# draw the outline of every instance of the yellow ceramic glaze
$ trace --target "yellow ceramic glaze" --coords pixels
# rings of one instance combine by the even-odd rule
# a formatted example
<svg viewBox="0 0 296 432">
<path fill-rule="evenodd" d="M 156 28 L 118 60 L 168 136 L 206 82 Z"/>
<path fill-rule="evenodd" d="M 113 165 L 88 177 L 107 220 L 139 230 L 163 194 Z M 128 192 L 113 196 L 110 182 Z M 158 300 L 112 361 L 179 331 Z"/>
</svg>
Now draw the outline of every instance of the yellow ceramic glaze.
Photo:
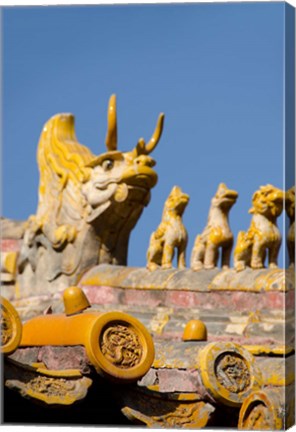
<svg viewBox="0 0 296 432">
<path fill-rule="evenodd" d="M 84 310 L 90 307 L 90 304 L 87 298 L 82 289 L 76 286 L 74 286 L 67 288 L 63 293 L 63 298 L 65 310 L 65 314 L 67 315 L 71 315 L 82 312 Z"/>
<path fill-rule="evenodd" d="M 282 211 L 284 203 L 284 192 L 270 184 L 265 186 L 261 186 L 259 190 L 255 192 L 252 198 L 253 207 L 248 211 L 253 215 L 249 229 L 246 233 L 242 231 L 238 233 L 237 242 L 234 253 L 234 266 L 237 271 L 243 270 L 248 266 L 255 269 L 263 268 L 267 249 L 269 253 L 269 267 L 273 268 L 277 268 L 277 259 L 279 250 L 281 243 L 281 235 L 275 221 Z"/>
<path fill-rule="evenodd" d="M 207 340 L 207 329 L 204 323 L 200 320 L 190 320 L 186 325 L 183 334 L 183 340 L 186 341 L 203 341 Z"/>
<path fill-rule="evenodd" d="M 238 429 L 243 430 L 283 430 L 285 423 L 283 414 L 284 412 L 284 398 L 285 392 L 283 388 L 281 389 L 264 389 L 253 392 L 245 399 L 240 410 L 238 426 Z"/>
<path fill-rule="evenodd" d="M 130 152 L 120 152 L 117 148 L 116 96 L 112 95 L 109 103 L 107 123 L 106 152 L 96 156 L 85 146 L 78 142 L 75 132 L 73 115 L 68 113 L 58 114 L 49 119 L 42 131 L 38 145 L 37 158 L 40 175 L 38 207 L 36 214 L 29 218 L 26 225 L 20 256 L 18 278 L 24 296 L 33 295 L 42 289 L 54 292 L 62 287 L 76 284 L 79 276 L 87 269 L 100 263 L 119 264 L 126 265 L 128 241 L 130 233 L 150 199 L 150 189 L 157 184 L 157 175 L 154 169 L 155 162 L 150 156 L 160 139 L 164 122 L 164 113 L 159 115 L 155 130 L 147 144 L 142 137 Z"/>
<path fill-rule="evenodd" d="M 198 365 L 202 381 L 205 387 L 218 402 L 226 405 L 236 407 L 241 405 L 244 399 L 254 388 L 258 388 L 261 384 L 261 378 L 260 373 L 255 366 L 254 357 L 240 345 L 230 342 L 213 342 L 208 344 L 198 352 Z"/>
<path fill-rule="evenodd" d="M 17 312 L 13 306 L 8 300 L 1 296 L 1 352 L 5 354 L 12 354 L 18 347 L 20 343 L 22 335 L 22 323 L 19 316 Z"/>
<path fill-rule="evenodd" d="M 234 190 L 229 189 L 224 183 L 220 183 L 216 193 L 211 202 L 211 205 L 208 216 L 207 224 L 203 232 L 196 237 L 191 256 L 191 268 L 194 270 L 198 270 L 202 268 L 210 269 L 216 267 L 218 263 L 219 253 L 219 249 L 221 249 L 221 259 L 223 268 L 228 268 L 230 263 L 230 258 L 233 242 L 233 235 L 229 225 L 228 219 L 229 211 L 235 203 L 238 197 L 238 193 Z"/>
<path fill-rule="evenodd" d="M 182 192 L 181 188 L 174 185 L 165 203 L 163 211 L 162 220 L 156 231 L 151 234 L 149 247 L 147 253 L 147 268 L 150 270 L 155 270 L 160 267 L 166 269 L 171 268 L 176 248 L 178 255 L 177 264 L 179 269 L 186 268 L 186 260 L 185 256 L 188 237 L 186 229 L 182 222 L 182 216 L 189 201 L 189 196 Z"/>
<path fill-rule="evenodd" d="M 43 346 L 47 345 L 58 346 L 67 346 L 84 345 L 88 357 L 98 372 L 112 378 L 127 382 L 137 380 L 147 373 L 154 360 L 154 345 L 151 336 L 143 325 L 136 319 L 122 312 L 111 312 L 100 314 L 92 312 L 68 316 L 61 314 L 44 315 L 31 319 L 24 324 L 21 346 Z"/>
</svg>

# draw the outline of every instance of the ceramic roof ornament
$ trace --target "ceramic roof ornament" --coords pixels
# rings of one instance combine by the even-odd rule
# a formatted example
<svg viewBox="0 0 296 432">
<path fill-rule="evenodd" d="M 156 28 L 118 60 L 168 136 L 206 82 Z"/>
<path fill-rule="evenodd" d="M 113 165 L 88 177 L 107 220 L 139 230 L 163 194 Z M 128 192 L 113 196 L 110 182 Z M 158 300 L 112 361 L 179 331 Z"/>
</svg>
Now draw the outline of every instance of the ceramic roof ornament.
<svg viewBox="0 0 296 432">
<path fill-rule="evenodd" d="M 254 269 L 258 269 L 263 268 L 266 256 L 268 250 L 268 263 L 270 268 L 277 268 L 277 260 L 279 251 L 281 244 L 281 235 L 276 223 L 277 218 L 282 213 L 284 202 L 284 192 L 281 190 L 269 184 L 260 188 L 254 194 L 252 198 L 253 207 L 248 211 L 253 215 L 248 232 L 239 232 L 234 253 L 234 266 L 237 271 L 243 270 L 248 266 Z"/>
<path fill-rule="evenodd" d="M 207 225 L 202 233 L 196 237 L 191 257 L 191 268 L 194 270 L 198 270 L 203 268 L 207 269 L 211 269 L 217 266 L 219 255 L 219 249 L 221 249 L 222 255 L 222 268 L 228 268 L 230 263 L 230 259 L 233 243 L 233 235 L 229 225 L 229 221 L 228 219 L 230 210 L 237 200 L 238 194 L 236 191 L 229 189 L 224 183 L 220 183 L 216 193 L 211 202 L 208 218 Z"/>
<path fill-rule="evenodd" d="M 116 311 L 101 313 L 94 310 L 86 311 L 91 305 L 80 287 L 68 287 L 63 294 L 65 313 L 40 315 L 29 320 L 24 324 L 20 343 L 20 347 L 58 346 L 63 347 L 84 346 L 87 357 L 95 369 L 97 373 L 105 377 L 127 383 L 136 381 L 147 373 L 154 360 L 154 345 L 151 335 L 143 324 L 131 315 Z"/>
<path fill-rule="evenodd" d="M 149 246 L 147 253 L 147 268 L 150 270 L 155 270 L 160 267 L 164 269 L 172 268 L 174 255 L 176 248 L 178 254 L 177 261 L 177 266 L 181 269 L 186 267 L 186 261 L 185 257 L 188 238 L 187 232 L 182 220 L 182 216 L 189 201 L 189 196 L 182 192 L 181 188 L 174 185 L 165 203 L 163 211 L 162 220 L 156 231 L 152 233 Z"/>
<path fill-rule="evenodd" d="M 157 182 L 157 175 L 153 168 L 155 162 L 150 156 L 162 134 L 164 115 L 160 114 L 153 135 L 147 143 L 142 137 L 132 151 L 123 153 L 117 149 L 116 96 L 112 95 L 109 102 L 106 142 L 107 152 L 96 156 L 86 147 L 78 142 L 75 134 L 73 114 L 59 114 L 51 118 L 44 127 L 39 142 L 37 155 L 40 174 L 39 199 L 36 215 L 30 217 L 27 223 L 18 264 L 20 288 L 26 293 L 38 290 L 38 286 L 47 284 L 50 292 L 62 289 L 76 282 L 79 274 L 98 263 L 122 264 L 126 266 L 129 235 L 150 199 L 150 191 Z"/>
</svg>

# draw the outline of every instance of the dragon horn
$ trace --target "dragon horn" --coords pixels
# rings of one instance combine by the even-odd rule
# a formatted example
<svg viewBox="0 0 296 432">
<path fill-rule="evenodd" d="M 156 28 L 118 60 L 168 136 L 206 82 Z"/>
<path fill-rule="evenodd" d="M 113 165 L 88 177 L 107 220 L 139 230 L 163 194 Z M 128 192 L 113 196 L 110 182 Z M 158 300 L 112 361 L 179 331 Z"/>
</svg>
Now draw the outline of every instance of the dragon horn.
<svg viewBox="0 0 296 432">
<path fill-rule="evenodd" d="M 137 144 L 134 149 L 133 149 L 131 153 L 133 158 L 135 158 L 141 155 L 146 154 L 146 151 L 145 142 L 144 138 L 140 138 L 137 143 Z"/>
<path fill-rule="evenodd" d="M 116 105 L 116 96 L 114 93 L 110 98 L 109 102 L 108 111 L 108 115 L 107 120 L 108 126 L 106 138 L 106 146 L 108 151 L 112 151 L 117 150 L 117 126 Z"/>
<path fill-rule="evenodd" d="M 145 140 L 142 138 L 141 137 L 138 141 L 137 145 L 136 146 L 136 151 L 137 155 L 145 154 L 146 150 L 146 149 L 145 145 L 146 147 Z"/>
<path fill-rule="evenodd" d="M 152 152 L 152 151 L 156 146 L 161 136 L 163 128 L 164 119 L 164 115 L 165 114 L 161 113 L 158 118 L 156 127 L 154 132 L 149 142 L 146 144 L 145 149 L 145 153 L 148 154 Z"/>
</svg>

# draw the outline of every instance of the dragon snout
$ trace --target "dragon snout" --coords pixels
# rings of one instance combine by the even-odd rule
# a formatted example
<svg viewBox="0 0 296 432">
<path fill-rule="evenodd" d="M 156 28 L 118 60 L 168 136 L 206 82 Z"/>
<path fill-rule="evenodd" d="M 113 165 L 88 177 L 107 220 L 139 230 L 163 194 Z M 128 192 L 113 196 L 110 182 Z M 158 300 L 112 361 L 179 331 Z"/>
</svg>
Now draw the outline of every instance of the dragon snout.
<svg viewBox="0 0 296 432">
<path fill-rule="evenodd" d="M 124 171 L 121 178 L 121 182 L 126 182 L 127 184 L 145 188 L 146 189 L 150 189 L 156 185 L 157 181 L 157 175 L 153 168 L 156 163 L 150 156 L 142 154 L 133 159 L 128 165 Z"/>
<path fill-rule="evenodd" d="M 136 158 L 135 157 L 134 163 L 137 165 L 151 167 L 155 166 L 156 163 L 154 159 L 147 155 L 141 155 Z"/>
</svg>

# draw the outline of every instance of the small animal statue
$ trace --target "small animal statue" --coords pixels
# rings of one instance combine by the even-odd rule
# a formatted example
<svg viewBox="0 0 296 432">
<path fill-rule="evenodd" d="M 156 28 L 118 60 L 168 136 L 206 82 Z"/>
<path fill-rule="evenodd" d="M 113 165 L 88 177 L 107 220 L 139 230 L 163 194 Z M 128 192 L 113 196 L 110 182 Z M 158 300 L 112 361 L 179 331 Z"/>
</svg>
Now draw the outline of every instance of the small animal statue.
<svg viewBox="0 0 296 432">
<path fill-rule="evenodd" d="M 108 128 L 106 138 L 106 152 L 96 156 L 86 147 L 77 141 L 74 128 L 74 116 L 70 114 L 59 114 L 51 118 L 45 125 L 41 134 L 37 154 L 38 164 L 40 172 L 39 201 L 36 215 L 30 217 L 25 228 L 23 242 L 18 263 L 18 283 L 24 296 L 24 291 L 30 294 L 45 289 L 49 292 L 55 292 L 76 283 L 81 274 L 91 267 L 101 263 L 124 265 L 127 263 L 127 250 L 130 233 L 150 199 L 150 191 L 157 182 L 157 175 L 153 168 L 155 162 L 149 155 L 156 146 L 161 136 L 163 127 L 164 115 L 160 114 L 154 133 L 148 143 L 142 137 L 132 151 L 123 153 L 117 149 L 117 133 L 116 96 L 112 95 L 109 102 L 108 115 Z"/>
<path fill-rule="evenodd" d="M 235 203 L 238 197 L 238 193 L 234 190 L 229 189 L 224 183 L 220 183 L 216 193 L 211 202 L 211 206 L 209 211 L 207 224 L 203 232 L 196 237 L 191 256 L 191 268 L 194 270 L 198 270 L 203 268 L 207 269 L 211 269 L 217 266 L 219 257 L 219 249 L 221 249 L 221 259 L 223 268 L 228 268 L 230 263 L 230 257 L 233 244 L 233 235 L 229 225 L 229 211 Z"/>
<path fill-rule="evenodd" d="M 260 188 L 254 194 L 252 198 L 253 207 L 248 211 L 253 215 L 249 229 L 246 233 L 242 231 L 238 233 L 237 242 L 234 253 L 234 267 L 236 271 L 242 271 L 248 266 L 254 269 L 258 269 L 263 268 L 266 256 L 266 252 L 268 251 L 269 268 L 277 268 L 277 260 L 281 242 L 281 235 L 276 223 L 277 217 L 282 213 L 284 201 L 284 192 L 281 190 L 269 184 Z"/>
<path fill-rule="evenodd" d="M 172 268 L 172 264 L 174 256 L 175 249 L 177 249 L 178 256 L 177 259 L 177 265 L 180 270 L 186 267 L 186 260 L 185 256 L 188 239 L 187 231 L 182 221 L 182 216 L 189 201 L 189 195 L 183 193 L 180 187 L 174 185 L 165 203 L 161 222 L 156 231 L 152 233 L 149 246 L 147 253 L 147 268 L 150 270 L 155 270 L 160 267 L 164 269 Z"/>
<path fill-rule="evenodd" d="M 295 266 L 295 186 L 291 187 L 286 193 L 286 197 L 285 201 L 286 207 L 286 212 L 289 218 L 290 222 L 289 231 L 288 229 L 287 238 L 287 244 L 289 260 L 290 267 Z"/>
</svg>

